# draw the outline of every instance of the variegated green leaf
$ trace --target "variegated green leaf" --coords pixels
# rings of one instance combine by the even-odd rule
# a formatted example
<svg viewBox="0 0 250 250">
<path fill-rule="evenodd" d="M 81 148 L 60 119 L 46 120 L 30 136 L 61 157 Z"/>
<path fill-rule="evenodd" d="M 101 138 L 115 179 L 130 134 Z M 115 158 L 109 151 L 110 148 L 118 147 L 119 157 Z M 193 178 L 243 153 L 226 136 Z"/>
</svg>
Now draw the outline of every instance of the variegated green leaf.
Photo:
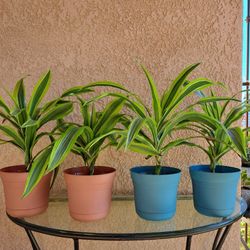
<svg viewBox="0 0 250 250">
<path fill-rule="evenodd" d="M 0 131 L 1 131 L 8 137 L 12 140 L 23 150 L 25 150 L 25 146 L 24 141 L 20 135 L 16 133 L 16 131 L 11 127 L 7 125 L 0 125 Z"/>
<path fill-rule="evenodd" d="M 24 128 L 28 127 L 37 126 L 39 125 L 39 122 L 37 120 L 29 119 L 23 124 L 22 125 L 21 127 Z"/>
<path fill-rule="evenodd" d="M 198 63 L 196 64 L 194 64 L 190 65 L 183 70 L 177 77 L 173 82 L 169 88 L 165 91 L 162 98 L 161 105 L 164 114 L 165 109 L 173 102 L 181 89 L 186 81 L 186 77 L 200 64 Z"/>
<path fill-rule="evenodd" d="M 39 118 L 39 127 L 43 126 L 45 124 L 48 122 L 62 118 L 67 115 L 73 110 L 73 106 L 71 102 L 65 102 L 67 103 L 59 104 L 58 104 L 49 109 L 48 110 L 48 111 Z"/>
<path fill-rule="evenodd" d="M 250 110 L 249 106 L 248 108 L 240 106 L 232 108 L 230 112 L 228 114 L 224 122 L 225 126 L 225 127 L 229 127 L 233 122 L 237 121 L 242 118 L 244 114 L 250 111 Z"/>
<path fill-rule="evenodd" d="M 3 98 L 0 96 L 0 108 L 1 106 L 8 115 L 10 112 L 10 110 Z"/>
<path fill-rule="evenodd" d="M 159 138 L 158 137 L 157 125 L 155 120 L 150 117 L 147 117 L 145 120 L 145 124 L 149 129 L 152 135 L 154 142 L 155 145 L 159 144 L 158 143 Z"/>
<path fill-rule="evenodd" d="M 142 65 L 141 66 L 146 76 L 150 87 L 152 99 L 152 103 L 154 112 L 154 117 L 157 123 L 158 123 L 161 118 L 162 114 L 162 111 L 160 98 L 155 84 L 153 79 L 151 75 L 146 68 Z"/>
<path fill-rule="evenodd" d="M 25 197 L 30 193 L 39 182 L 44 175 L 47 167 L 50 155 L 52 148 L 52 146 L 50 146 L 40 153 L 40 155 L 38 155 L 32 163 L 32 165 L 31 167 L 26 181 L 25 188 L 23 195 Z"/>
<path fill-rule="evenodd" d="M 228 129 L 228 133 L 230 137 L 238 152 L 239 152 L 242 157 L 246 158 L 247 156 L 246 147 L 247 143 L 245 134 L 240 127 L 233 127 L 235 128 L 230 128 Z"/>
<path fill-rule="evenodd" d="M 16 83 L 13 93 L 13 97 L 16 101 L 17 105 L 18 103 L 18 108 L 21 109 L 25 108 L 26 104 L 25 99 L 25 91 L 24 87 L 23 78 L 21 79 Z"/>
<path fill-rule="evenodd" d="M 94 138 L 94 134 L 91 128 L 87 126 L 83 126 L 84 129 L 81 135 L 82 138 L 83 136 L 84 143 L 87 144 Z"/>
<path fill-rule="evenodd" d="M 126 92 L 129 92 L 124 86 L 119 83 L 108 81 L 98 81 L 100 82 L 96 82 L 90 83 L 84 86 L 85 87 L 89 88 L 98 87 L 111 87 L 113 88 L 122 90 Z"/>
<path fill-rule="evenodd" d="M 241 102 L 241 100 L 235 98 L 225 97 L 220 97 L 214 96 L 210 97 L 210 96 L 208 97 L 204 97 L 200 99 L 199 100 L 196 104 L 201 104 L 213 102 L 229 101 Z"/>
<path fill-rule="evenodd" d="M 92 89 L 81 86 L 76 86 L 78 87 L 73 87 L 65 91 L 61 96 L 63 98 L 68 96 L 72 96 L 81 94 L 86 93 L 93 92 L 93 90 Z"/>
<path fill-rule="evenodd" d="M 161 154 L 153 147 L 151 147 L 142 143 L 139 143 L 134 142 L 130 143 L 130 144 L 128 148 L 130 148 L 128 149 L 134 152 L 146 155 L 154 156 L 159 155 Z"/>
<path fill-rule="evenodd" d="M 161 153 L 163 154 L 167 153 L 170 149 L 183 145 L 188 145 L 190 146 L 188 139 L 190 138 L 185 138 L 183 139 L 177 139 L 173 141 L 170 142 L 162 148 Z"/>
<path fill-rule="evenodd" d="M 98 82 L 95 82 L 81 86 L 79 86 L 71 88 L 63 93 L 62 96 L 63 97 L 75 95 L 78 95 L 84 93 L 92 92 L 94 87 L 109 87 L 116 88 L 127 92 L 129 91 L 120 84 L 115 82 L 107 81 L 102 81 Z"/>
<path fill-rule="evenodd" d="M 39 104 L 48 90 L 49 86 L 50 86 L 51 76 L 51 74 L 49 70 L 45 75 L 41 77 L 41 78 L 37 83 L 32 93 L 30 100 L 28 104 L 28 112 L 31 117 L 33 117 L 33 116 L 36 111 L 36 109 Z"/>
<path fill-rule="evenodd" d="M 130 144 L 138 134 L 138 133 L 140 130 L 145 120 L 146 119 L 144 119 L 140 117 L 136 117 L 131 123 L 128 129 L 126 141 L 125 148 L 129 148 L 128 147 Z"/>
<path fill-rule="evenodd" d="M 53 170 L 61 164 L 67 156 L 71 150 L 75 143 L 77 139 L 82 133 L 84 129 L 83 127 L 79 127 L 71 126 L 73 127 L 69 127 L 55 143 L 52 150 L 48 166 L 47 172 L 49 172 Z"/>
<path fill-rule="evenodd" d="M 100 118 L 95 125 L 93 130 L 95 134 L 101 135 L 103 131 L 102 130 L 102 126 L 105 126 L 105 124 L 108 124 L 112 118 L 114 116 L 120 112 L 124 104 L 125 100 L 122 98 L 117 98 L 109 103 L 102 112 L 102 114 Z"/>
<path fill-rule="evenodd" d="M 166 107 L 164 108 L 164 112 L 161 120 L 161 124 L 166 119 L 170 112 L 176 109 L 179 105 L 181 103 L 185 100 L 185 98 L 196 91 L 200 90 L 207 87 L 212 86 L 213 82 L 207 79 L 199 78 L 189 82 L 186 86 L 185 85 L 181 91 L 180 89 L 180 93 L 176 94 L 176 99 L 169 103 L 168 107 Z"/>
<path fill-rule="evenodd" d="M 37 125 L 34 124 L 33 126 L 29 126 L 25 128 L 25 165 L 28 167 L 31 162 L 32 158 L 32 152 L 35 144 L 34 144 L 36 137 Z"/>
</svg>

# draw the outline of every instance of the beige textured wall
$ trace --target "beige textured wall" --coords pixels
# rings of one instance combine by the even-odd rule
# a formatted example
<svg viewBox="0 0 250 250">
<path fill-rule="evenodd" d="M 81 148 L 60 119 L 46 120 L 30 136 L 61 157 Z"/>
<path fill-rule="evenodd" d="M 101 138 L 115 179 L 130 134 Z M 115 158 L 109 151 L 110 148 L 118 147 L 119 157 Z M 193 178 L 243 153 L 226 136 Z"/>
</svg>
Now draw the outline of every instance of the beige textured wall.
<svg viewBox="0 0 250 250">
<path fill-rule="evenodd" d="M 58 95 L 64 89 L 77 84 L 106 79 L 111 79 L 122 83 L 132 90 L 139 92 L 145 99 L 149 95 L 143 75 L 136 65 L 135 61 L 140 59 L 152 72 L 159 87 L 162 91 L 169 82 L 185 65 L 195 62 L 202 62 L 195 75 L 200 75 L 225 82 L 230 86 L 230 92 L 235 92 L 240 89 L 241 75 L 241 0 L 232 1 L 176 0 L 156 0 L 138 1 L 80 0 L 57 1 L 33 0 L 0 0 L 0 82 L 3 87 L 13 87 L 16 80 L 22 76 L 31 74 L 27 81 L 29 93 L 34 82 L 41 73 L 51 68 L 53 75 L 53 84 L 49 96 Z M 143 158 L 134 154 L 106 150 L 99 159 L 99 164 L 110 165 L 110 161 L 117 169 L 117 176 L 114 189 L 115 193 L 132 193 L 132 187 L 128 171 L 131 166 L 146 162 Z M 23 231 L 7 220 L 4 214 L 4 199 L 1 185 L 0 190 L 0 227 L 1 231 L 0 244 L 0 249 L 30 249 L 29 243 Z M 171 240 L 164 240 L 148 242 L 122 242 L 108 243 L 92 242 L 81 242 L 83 249 L 183 249 L 185 242 L 183 238 L 177 241 Z M 191 163 L 206 162 L 206 157 L 196 150 L 187 148 L 180 148 L 172 151 L 171 155 L 165 159 L 166 164 L 180 167 L 183 171 L 180 188 L 180 192 L 186 193 L 191 191 L 191 186 L 186 167 Z M 3 145 L 0 149 L 0 157 L 1 167 L 22 162 L 22 156 L 12 148 Z M 45 249 L 70 249 L 73 242 L 51 237 L 39 236 L 39 240 Z M 234 227 L 224 248 L 233 250 L 239 248 L 239 235 L 238 226 Z M 211 243 L 212 239 L 209 235 L 203 235 L 194 239 L 193 249 L 209 249 L 206 239 Z M 81 161 L 73 155 L 64 162 L 64 167 L 79 165 Z M 233 155 L 228 155 L 224 162 L 238 167 L 241 161 Z M 63 179 L 60 175 L 52 193 L 57 193 L 65 188 Z"/>
</svg>

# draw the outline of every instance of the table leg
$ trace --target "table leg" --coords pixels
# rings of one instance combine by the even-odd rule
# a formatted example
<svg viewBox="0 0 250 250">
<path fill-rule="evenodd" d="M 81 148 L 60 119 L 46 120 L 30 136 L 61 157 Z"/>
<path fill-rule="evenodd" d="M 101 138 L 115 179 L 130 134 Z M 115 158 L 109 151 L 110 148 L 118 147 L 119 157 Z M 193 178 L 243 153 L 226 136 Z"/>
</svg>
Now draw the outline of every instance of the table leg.
<svg viewBox="0 0 250 250">
<path fill-rule="evenodd" d="M 213 245 L 212 250 L 215 250 L 218 243 L 219 238 L 220 238 L 221 233 L 223 229 L 224 228 L 219 228 L 217 231 L 214 241 Z"/>
<path fill-rule="evenodd" d="M 190 250 L 191 249 L 191 245 L 192 235 L 188 235 L 187 237 L 186 244 L 186 250 Z"/>
<path fill-rule="evenodd" d="M 40 250 L 40 248 L 31 230 L 30 230 L 26 228 L 25 229 L 25 230 L 28 236 L 32 246 L 33 250 Z"/>
<path fill-rule="evenodd" d="M 79 250 L 79 239 L 75 238 L 73 239 L 74 241 L 74 250 Z"/>
<path fill-rule="evenodd" d="M 222 229 L 220 229 L 222 228 L 218 229 L 213 245 L 213 248 L 211 249 L 215 250 L 219 250 L 221 249 L 223 244 L 224 244 L 226 238 L 230 230 L 232 225 L 228 225 L 224 230 L 223 234 L 222 231 Z M 222 236 L 221 234 L 222 232 Z"/>
</svg>

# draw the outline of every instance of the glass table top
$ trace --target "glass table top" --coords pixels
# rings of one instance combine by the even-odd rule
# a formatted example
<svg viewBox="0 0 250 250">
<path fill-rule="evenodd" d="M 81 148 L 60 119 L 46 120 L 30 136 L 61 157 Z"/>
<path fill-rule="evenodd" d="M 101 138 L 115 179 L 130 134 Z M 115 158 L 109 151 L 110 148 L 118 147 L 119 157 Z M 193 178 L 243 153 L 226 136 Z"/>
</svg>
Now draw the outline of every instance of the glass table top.
<svg viewBox="0 0 250 250">
<path fill-rule="evenodd" d="M 42 231 L 51 230 L 60 234 L 77 234 L 91 239 L 91 237 L 96 239 L 101 238 L 133 239 L 148 238 L 160 238 L 175 237 L 196 234 L 211 231 L 221 227 L 223 227 L 236 221 L 243 215 L 247 208 L 246 203 L 242 198 L 238 197 L 236 201 L 234 212 L 229 216 L 225 218 L 211 217 L 205 216 L 199 213 L 194 209 L 192 196 L 179 196 L 177 202 L 177 207 L 175 216 L 172 219 L 163 221 L 148 221 L 141 218 L 135 212 L 133 197 L 116 197 L 112 200 L 110 212 L 106 218 L 97 221 L 89 222 L 82 222 L 72 219 L 69 214 L 67 200 L 65 199 L 54 199 L 49 202 L 49 206 L 46 212 L 42 214 L 28 218 L 20 219 L 14 218 L 18 224 L 24 223 L 30 225 L 30 228 L 38 228 Z"/>
</svg>

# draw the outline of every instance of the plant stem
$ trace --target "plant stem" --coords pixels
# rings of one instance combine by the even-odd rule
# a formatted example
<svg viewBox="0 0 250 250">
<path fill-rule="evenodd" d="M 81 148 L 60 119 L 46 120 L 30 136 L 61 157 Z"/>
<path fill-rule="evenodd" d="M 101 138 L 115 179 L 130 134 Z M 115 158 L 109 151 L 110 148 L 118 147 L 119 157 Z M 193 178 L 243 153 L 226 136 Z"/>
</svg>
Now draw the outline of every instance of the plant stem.
<svg viewBox="0 0 250 250">
<path fill-rule="evenodd" d="M 89 167 L 89 175 L 94 175 L 95 165 L 95 163 L 96 159 L 94 159 L 90 162 Z"/>
<path fill-rule="evenodd" d="M 160 175 L 161 173 L 161 156 L 155 156 L 156 164 L 154 172 L 155 175 Z"/>
<path fill-rule="evenodd" d="M 94 175 L 94 166 L 90 166 L 89 169 L 89 175 Z"/>
<path fill-rule="evenodd" d="M 217 162 L 215 161 L 211 161 L 210 166 L 210 170 L 211 172 L 215 172 L 217 164 Z"/>
</svg>

